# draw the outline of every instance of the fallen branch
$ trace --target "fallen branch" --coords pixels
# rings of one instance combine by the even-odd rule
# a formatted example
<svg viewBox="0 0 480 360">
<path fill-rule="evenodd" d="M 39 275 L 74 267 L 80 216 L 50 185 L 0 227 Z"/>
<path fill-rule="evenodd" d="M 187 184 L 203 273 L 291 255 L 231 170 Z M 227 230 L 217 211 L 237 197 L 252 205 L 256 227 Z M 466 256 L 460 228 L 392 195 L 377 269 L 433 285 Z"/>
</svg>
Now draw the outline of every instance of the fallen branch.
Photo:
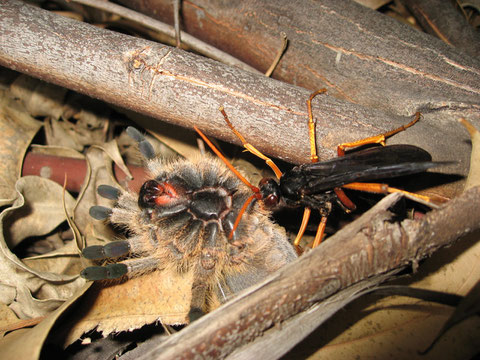
<svg viewBox="0 0 480 360">
<path fill-rule="evenodd" d="M 411 264 L 415 268 L 418 261 L 428 256 L 441 247 L 449 245 L 463 236 L 480 228 L 480 187 L 475 187 L 448 203 L 441 209 L 430 212 L 420 221 L 405 220 L 400 223 L 392 222 L 392 214 L 387 210 L 401 197 L 396 193 L 385 198 L 360 218 L 331 237 L 317 248 L 286 267 L 262 283 L 172 336 L 139 358 L 188 359 L 196 355 L 206 358 L 223 358 L 245 345 L 258 339 L 262 342 L 262 359 L 275 358 L 282 355 L 299 341 L 296 335 L 291 343 L 284 337 L 279 337 L 279 342 L 273 341 L 281 331 L 281 324 L 296 315 L 301 319 L 296 330 L 305 336 L 345 304 L 349 298 L 367 288 L 386 280 L 392 271 L 398 270 Z M 327 307 L 315 306 L 316 311 L 325 314 L 317 314 L 312 318 L 314 323 L 304 323 L 308 317 L 303 312 L 320 301 L 326 301 Z M 269 341 L 260 340 L 266 333 Z M 292 328 L 287 322 L 287 330 Z M 276 336 L 268 336 L 274 331 Z"/>
</svg>

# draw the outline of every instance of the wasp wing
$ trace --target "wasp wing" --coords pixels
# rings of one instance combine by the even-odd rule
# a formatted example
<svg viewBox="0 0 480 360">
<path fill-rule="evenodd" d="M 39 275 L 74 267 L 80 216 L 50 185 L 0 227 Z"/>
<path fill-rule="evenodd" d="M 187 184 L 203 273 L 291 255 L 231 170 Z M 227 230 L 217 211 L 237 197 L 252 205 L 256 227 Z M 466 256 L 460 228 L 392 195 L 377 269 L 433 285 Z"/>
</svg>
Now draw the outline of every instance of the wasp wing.
<svg viewBox="0 0 480 360">
<path fill-rule="evenodd" d="M 301 188 L 303 194 L 307 195 L 321 192 L 353 182 L 369 181 L 418 173 L 422 172 L 430 168 L 444 164 L 440 162 L 432 162 L 430 154 L 426 151 L 418 147 L 410 145 L 390 145 L 392 146 L 376 147 L 367 149 L 348 154 L 342 157 L 335 158 L 328 161 L 301 165 L 296 167 L 290 171 L 291 181 L 296 182 L 297 190 Z"/>
</svg>

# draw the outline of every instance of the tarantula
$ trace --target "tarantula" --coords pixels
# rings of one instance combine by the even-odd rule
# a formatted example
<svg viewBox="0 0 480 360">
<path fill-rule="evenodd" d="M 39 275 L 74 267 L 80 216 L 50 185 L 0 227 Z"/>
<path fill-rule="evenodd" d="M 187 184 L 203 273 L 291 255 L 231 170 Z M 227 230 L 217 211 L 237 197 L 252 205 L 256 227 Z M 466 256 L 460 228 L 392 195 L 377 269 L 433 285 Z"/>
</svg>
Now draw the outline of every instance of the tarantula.
<svg viewBox="0 0 480 360">
<path fill-rule="evenodd" d="M 86 267 L 80 275 L 89 280 L 124 279 L 141 276 L 150 272 L 172 269 L 179 274 L 194 272 L 190 314 L 190 322 L 224 302 L 238 292 L 258 282 L 284 265 L 294 260 L 297 256 L 283 229 L 269 220 L 269 213 L 257 203 L 251 204 L 244 214 L 238 228 L 232 231 L 239 212 L 251 194 L 251 190 L 235 177 L 226 166 L 217 159 L 205 156 L 194 161 L 178 160 L 167 164 L 156 156 L 152 146 L 138 130 L 129 126 L 127 133 L 138 142 L 140 151 L 146 159 L 146 166 L 151 176 L 142 186 L 139 194 L 105 185 L 99 186 L 98 193 L 102 196 L 116 201 L 113 209 L 94 205 L 90 210 L 90 215 L 97 220 L 108 219 L 113 225 L 127 228 L 128 239 L 111 242 L 104 246 L 88 246 L 82 252 L 85 259 L 107 261 L 107 265 Z"/>
</svg>

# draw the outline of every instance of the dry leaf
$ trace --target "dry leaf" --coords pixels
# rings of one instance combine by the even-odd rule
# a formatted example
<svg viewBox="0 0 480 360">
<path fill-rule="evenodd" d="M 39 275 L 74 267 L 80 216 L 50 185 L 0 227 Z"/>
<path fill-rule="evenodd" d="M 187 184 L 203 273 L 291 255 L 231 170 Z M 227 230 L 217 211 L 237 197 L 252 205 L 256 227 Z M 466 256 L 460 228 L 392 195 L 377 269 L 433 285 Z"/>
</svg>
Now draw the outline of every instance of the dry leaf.
<svg viewBox="0 0 480 360">
<path fill-rule="evenodd" d="M 9 250 L 8 244 L 17 244 L 27 237 L 43 235 L 50 232 L 65 220 L 62 204 L 62 187 L 52 181 L 38 177 L 31 176 L 19 179 L 16 185 L 17 196 L 12 206 L 2 211 L 0 218 L 2 233 L 0 233 L 0 285 L 14 290 L 0 293 L 0 301 L 11 308 L 19 318 L 24 319 L 44 316 L 58 307 L 80 287 L 84 284 L 84 280 L 75 275 L 67 275 L 51 272 L 47 265 L 48 270 L 37 270 L 30 267 Z M 74 201 L 72 197 L 67 196 L 67 206 L 73 207 Z M 68 264 L 72 258 L 70 254 L 64 261 Z M 68 266 L 64 263 L 63 267 Z"/>
<path fill-rule="evenodd" d="M 133 177 L 126 165 L 120 153 L 117 141 L 114 139 L 100 146 L 95 146 L 102 150 L 108 157 L 112 161 L 126 174 L 129 179 L 132 179 Z M 105 164 L 109 174 L 115 180 L 115 176 L 113 173 L 111 163 L 110 161 L 106 161 Z"/>
<path fill-rule="evenodd" d="M 108 124 L 110 112 L 110 108 L 96 100 L 81 96 L 74 94 L 68 97 L 68 103 L 64 105 L 62 118 L 50 118 L 46 120 L 44 125 L 47 145 L 62 146 L 71 148 L 79 151 L 83 150 L 86 146 L 104 144 L 106 136 L 106 127 Z"/>
<path fill-rule="evenodd" d="M 29 114 L 32 116 L 48 116 L 57 119 L 63 114 L 63 100 L 68 90 L 65 88 L 54 85 L 31 77 L 26 75 L 19 75 L 10 86 L 10 91 L 13 96 L 21 100 Z"/>
<path fill-rule="evenodd" d="M 87 284 L 81 288 L 72 296 L 58 308 L 32 329 L 23 329 L 17 330 L 8 334 L 0 340 L 0 351 L 3 360 L 38 359 L 42 350 L 45 340 L 49 334 L 53 326 L 59 317 L 87 290 L 90 284 Z"/>
<path fill-rule="evenodd" d="M 354 1 L 364 6 L 375 10 L 389 3 L 391 1 L 389 0 L 356 0 Z"/>
<path fill-rule="evenodd" d="M 431 349 L 444 334 L 450 329 L 463 321 L 469 318 L 480 314 L 480 279 L 477 283 L 469 292 L 460 302 L 456 308 L 454 312 L 439 332 L 431 344 L 424 352 L 425 353 L 431 350 Z"/>
<path fill-rule="evenodd" d="M 187 315 L 190 309 L 191 297 L 191 289 L 193 282 L 193 273 L 179 275 L 174 270 L 155 272 L 117 284 L 95 284 L 84 297 L 75 311 L 77 315 L 73 321 L 74 325 L 69 332 L 65 344 L 67 345 L 78 339 L 83 333 L 95 329 L 100 332 L 104 337 L 113 332 L 128 331 L 139 328 L 144 325 L 158 321 L 168 325 L 183 324 L 187 323 Z"/>
<path fill-rule="evenodd" d="M 5 333 L 4 329 L 8 328 L 10 325 L 15 323 L 19 321 L 19 319 L 15 314 L 7 305 L 3 304 L 0 303 L 0 337 L 4 337 Z M 2 287 L 0 287 L 0 288 L 3 291 Z"/>
<path fill-rule="evenodd" d="M 465 190 L 466 190 L 472 187 L 480 185 L 480 132 L 476 129 L 474 125 L 465 119 L 460 119 L 459 122 L 466 128 L 469 133 L 471 137 L 472 145 L 472 154 L 471 156 L 469 173 L 465 185 Z"/>
<path fill-rule="evenodd" d="M 0 91 L 0 131 L 2 142 L 0 146 L 0 207 L 11 203 L 16 196 L 14 188 L 15 183 L 20 176 L 24 156 L 30 142 L 41 126 L 41 123 L 37 121 L 27 114 L 22 105 L 8 97 L 5 92 Z"/>
<path fill-rule="evenodd" d="M 65 216 L 62 205 L 62 190 L 61 186 L 49 180 L 34 176 L 22 177 L 15 186 L 19 196 L 15 205 L 19 206 L 14 211 L 8 208 L 9 215 L 5 222 L 8 228 L 5 229 L 5 239 L 8 245 L 12 248 L 19 244 L 25 238 L 47 234 L 65 220 Z M 67 207 L 72 208 L 74 204 L 74 198 L 68 195 L 67 200 Z"/>
</svg>

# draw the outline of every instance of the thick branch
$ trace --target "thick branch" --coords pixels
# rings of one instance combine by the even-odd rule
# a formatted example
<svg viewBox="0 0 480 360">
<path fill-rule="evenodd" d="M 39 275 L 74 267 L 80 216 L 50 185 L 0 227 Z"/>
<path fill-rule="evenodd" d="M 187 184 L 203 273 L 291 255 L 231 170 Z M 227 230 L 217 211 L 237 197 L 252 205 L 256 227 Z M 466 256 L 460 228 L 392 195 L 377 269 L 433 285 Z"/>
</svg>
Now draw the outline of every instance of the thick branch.
<svg viewBox="0 0 480 360">
<path fill-rule="evenodd" d="M 399 114 L 411 113 L 419 109 L 430 110 L 443 113 L 445 119 L 477 103 L 480 95 L 479 81 L 480 65 L 478 58 L 471 57 L 431 36 L 351 1 L 326 0 L 297 2 L 286 0 L 223 2 L 212 0 L 192 0 L 183 2 L 182 13 L 184 30 L 229 53 L 262 71 L 267 70 L 281 45 L 280 33 L 284 32 L 289 40 L 289 46 L 273 75 L 277 79 L 313 90 L 325 87 L 336 97 L 376 109 Z M 172 19 L 172 5 L 170 0 L 127 0 L 125 4 L 170 23 Z"/>
<path fill-rule="evenodd" d="M 108 31 L 68 19 L 14 0 L 10 0 L 0 6 L 0 35 L 4 40 L 0 49 L 0 64 L 45 80 L 159 119 L 187 127 L 197 125 L 211 135 L 230 141 L 239 142 L 226 126 L 217 108 L 223 104 L 236 128 L 255 146 L 266 153 L 297 164 L 309 160 L 306 101 L 310 91 L 224 65 L 174 48 Z M 313 111 L 317 118 L 317 141 L 320 157 L 324 159 L 333 156 L 336 144 L 373 135 L 406 123 L 407 117 L 391 115 L 339 100 L 326 94 L 315 99 Z M 435 118 L 428 118 L 426 113 L 425 118 L 414 130 L 396 135 L 391 141 L 416 144 L 430 151 L 436 159 L 462 161 L 463 167 L 454 171 L 465 174 L 468 162 L 469 146 L 465 141 L 466 136 L 453 117 L 439 128 Z M 463 115 L 471 120 L 473 107 Z"/>
<path fill-rule="evenodd" d="M 422 221 L 406 220 L 399 224 L 391 221 L 391 214 L 386 210 L 399 199 L 398 194 L 391 195 L 380 202 L 355 222 L 349 225 L 323 243 L 317 248 L 281 270 L 247 293 L 242 295 L 172 336 L 154 350 L 140 358 L 153 358 L 161 355 L 161 359 L 191 359 L 196 354 L 204 358 L 218 358 L 226 356 L 236 349 L 260 337 L 266 331 L 310 307 L 313 303 L 321 301 L 338 292 L 346 289 L 346 296 L 336 295 L 336 301 L 341 301 L 368 287 L 385 280 L 382 274 L 418 261 L 427 256 L 440 247 L 451 244 L 460 237 L 480 228 L 480 186 L 471 189 L 447 204 L 442 209 L 430 212 Z M 371 279 L 356 287 L 353 293 L 348 288 L 364 279 Z M 318 316 L 320 321 L 326 321 L 325 317 Z M 325 311 L 332 313 L 332 309 L 327 307 Z M 463 216 L 466 212 L 471 216 Z"/>
</svg>

